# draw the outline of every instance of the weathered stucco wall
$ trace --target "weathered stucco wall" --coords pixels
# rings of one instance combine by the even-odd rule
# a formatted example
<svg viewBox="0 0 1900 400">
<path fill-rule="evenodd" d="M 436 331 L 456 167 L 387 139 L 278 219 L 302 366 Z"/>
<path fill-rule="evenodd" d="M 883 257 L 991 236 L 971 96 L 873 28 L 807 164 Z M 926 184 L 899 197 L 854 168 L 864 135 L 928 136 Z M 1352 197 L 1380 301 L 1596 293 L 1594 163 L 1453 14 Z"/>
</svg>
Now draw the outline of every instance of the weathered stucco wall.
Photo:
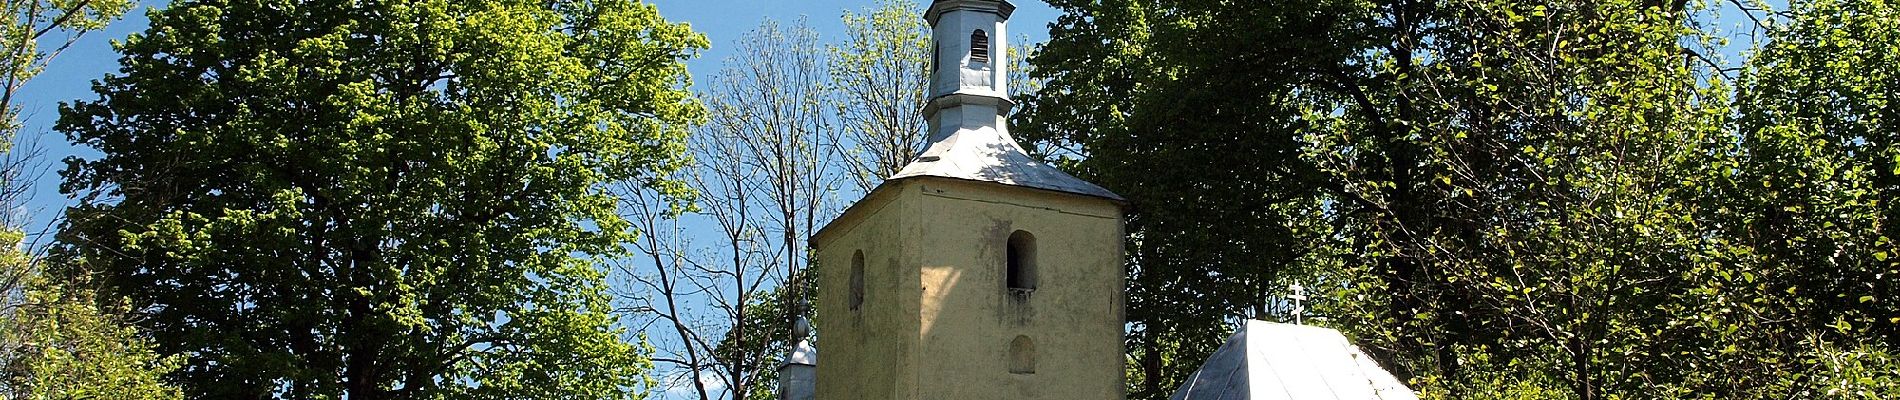
<svg viewBox="0 0 1900 400">
<path fill-rule="evenodd" d="M 915 245 L 913 230 L 904 227 L 916 223 L 915 214 L 906 208 L 914 208 L 917 196 L 903 196 L 906 191 L 893 187 L 875 192 L 860 201 L 813 239 L 818 265 L 819 292 L 817 310 L 819 359 L 817 399 L 906 399 L 915 386 L 915 335 L 900 333 L 917 331 L 920 297 L 900 295 L 919 292 L 915 257 L 905 251 Z M 857 310 L 851 310 L 851 272 L 859 251 L 863 254 L 863 302 Z M 828 369 L 824 365 L 839 365 Z"/>
<path fill-rule="evenodd" d="M 892 182 L 863 201 L 814 239 L 820 262 L 819 399 L 1123 399 L 1123 230 L 1119 205 L 1103 199 L 991 183 L 922 177 Z M 1026 293 L 1011 293 L 1004 282 L 1008 238 L 1018 230 L 1035 235 L 1036 290 Z M 859 311 L 849 310 L 852 259 L 858 250 L 866 254 L 865 301 Z M 1025 356 L 1011 353 L 1033 350 L 1033 373 L 1024 369 Z"/>
</svg>

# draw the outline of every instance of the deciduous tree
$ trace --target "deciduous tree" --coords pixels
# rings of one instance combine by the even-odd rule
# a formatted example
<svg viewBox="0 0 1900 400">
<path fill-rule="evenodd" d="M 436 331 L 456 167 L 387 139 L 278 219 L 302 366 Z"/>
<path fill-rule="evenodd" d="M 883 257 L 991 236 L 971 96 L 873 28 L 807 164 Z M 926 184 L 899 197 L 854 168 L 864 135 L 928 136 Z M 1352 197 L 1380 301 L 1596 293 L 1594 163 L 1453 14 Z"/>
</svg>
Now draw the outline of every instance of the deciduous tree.
<svg viewBox="0 0 1900 400">
<path fill-rule="evenodd" d="M 159 358 L 152 350 L 152 344 L 126 321 L 122 302 L 95 296 L 88 280 L 45 275 L 41 257 L 25 243 L 24 221 L 18 218 L 31 183 L 24 180 L 43 171 L 36 146 L 16 146 L 21 139 L 34 136 L 22 131 L 15 98 L 21 88 L 82 36 L 101 28 L 127 11 L 133 4 L 125 1 L 56 1 L 24 0 L 0 2 L 7 19 L 0 29 L 0 69 L 4 69 L 4 92 L 0 95 L 0 159 L 0 209 L 8 210 L 0 217 L 0 398 L 21 399 L 88 398 L 144 399 L 180 398 L 178 389 L 162 381 L 163 375 L 177 368 L 178 358 Z"/>
<path fill-rule="evenodd" d="M 1729 292 L 1738 252 L 1698 218 L 1728 159 L 1728 83 L 1699 3 L 1642 1 L 1529 3 L 1509 1 L 1227 2 L 1184 1 L 1051 2 L 1065 11 L 1034 63 L 1049 83 L 1031 99 L 1024 136 L 1077 155 L 1067 166 L 1136 202 L 1129 221 L 1132 397 L 1163 398 L 1219 343 L 1231 318 L 1279 318 L 1278 288 L 1295 281 L 1324 292 L 1313 308 L 1430 396 L 1600 398 L 1641 394 L 1730 397 L 1774 380 L 1774 374 L 1747 371 L 1722 352 L 1725 332 L 1742 325 L 1702 324 Z"/>
<path fill-rule="evenodd" d="M 709 120 L 694 130 L 688 146 L 696 162 L 680 178 L 699 193 L 688 215 L 651 191 L 628 190 L 622 210 L 641 225 L 657 227 L 674 236 L 646 237 L 636 247 L 645 257 L 620 261 L 616 278 L 634 284 L 622 297 L 633 308 L 657 316 L 655 336 L 670 385 L 689 385 L 698 399 L 771 397 L 777 365 L 785 350 L 792 316 L 809 315 L 810 307 L 781 295 L 803 286 L 801 275 L 808 259 L 805 240 L 832 211 L 843 171 L 834 152 L 834 111 L 827 85 L 826 53 L 816 32 L 801 20 L 791 25 L 768 19 L 733 43 L 736 52 L 699 95 L 709 108 Z M 700 236 L 681 228 L 682 224 L 704 227 Z"/>
<path fill-rule="evenodd" d="M 908 164 L 918 155 L 927 139 L 924 132 L 927 121 L 922 114 L 927 92 L 931 45 L 930 33 L 917 2 L 905 0 L 880 0 L 874 8 L 844 12 L 845 36 L 840 43 L 829 46 L 829 89 L 834 97 L 839 129 L 833 129 L 831 142 L 840 146 L 841 162 L 860 192 L 867 192 Z"/>
<path fill-rule="evenodd" d="M 77 197 L 57 245 L 63 275 L 96 277 L 104 296 L 128 299 L 163 355 L 186 355 L 185 367 L 173 375 L 193 398 L 642 398 L 648 361 L 641 343 L 631 342 L 610 312 L 598 259 L 618 254 L 635 233 L 617 213 L 609 185 L 631 182 L 674 190 L 664 179 L 681 164 L 686 126 L 705 112 L 685 89 L 684 59 L 706 45 L 702 36 L 660 17 L 654 7 L 629 0 L 539 2 L 499 0 L 243 2 L 178 1 L 150 14 L 151 27 L 120 42 L 122 69 L 95 84 L 99 98 L 63 106 L 58 129 L 99 156 L 69 159 L 62 190 Z"/>
<path fill-rule="evenodd" d="M 126 320 L 122 302 L 96 297 L 85 281 L 53 281 L 38 272 L 34 260 L 20 248 L 21 235 L 14 230 L 0 234 L 0 270 L 21 273 L 20 288 L 7 290 L 0 299 L 0 397 L 11 399 L 64 399 L 95 398 L 137 400 L 179 399 L 182 395 L 177 387 L 164 381 L 164 375 L 179 367 L 182 357 L 161 357 L 154 352 L 152 343 Z"/>
</svg>

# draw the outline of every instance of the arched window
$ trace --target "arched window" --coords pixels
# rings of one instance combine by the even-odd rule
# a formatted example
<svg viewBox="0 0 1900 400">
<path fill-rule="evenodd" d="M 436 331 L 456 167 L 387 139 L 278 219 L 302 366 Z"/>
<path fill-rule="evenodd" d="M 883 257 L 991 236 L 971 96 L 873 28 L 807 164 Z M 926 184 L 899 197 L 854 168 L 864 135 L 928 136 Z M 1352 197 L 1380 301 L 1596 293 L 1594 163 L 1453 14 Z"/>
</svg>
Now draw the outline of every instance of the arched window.
<svg viewBox="0 0 1900 400">
<path fill-rule="evenodd" d="M 971 35 L 971 63 L 988 63 L 990 58 L 990 50 L 989 39 L 985 31 L 979 29 L 974 31 Z"/>
<path fill-rule="evenodd" d="M 1007 287 L 1011 293 L 1027 293 L 1037 288 L 1036 241 L 1034 236 L 1028 232 L 1019 230 L 1011 234 L 1007 241 L 1005 278 Z"/>
<path fill-rule="evenodd" d="M 1036 352 L 1033 340 L 1022 334 L 1013 339 L 1009 346 L 1008 363 L 1009 372 L 1013 374 L 1035 374 Z"/>
<path fill-rule="evenodd" d="M 848 299 L 849 309 L 854 312 L 860 310 L 864 301 L 865 295 L 865 261 L 863 252 L 859 250 L 854 253 L 850 274 L 849 291 L 849 301 Z"/>
</svg>

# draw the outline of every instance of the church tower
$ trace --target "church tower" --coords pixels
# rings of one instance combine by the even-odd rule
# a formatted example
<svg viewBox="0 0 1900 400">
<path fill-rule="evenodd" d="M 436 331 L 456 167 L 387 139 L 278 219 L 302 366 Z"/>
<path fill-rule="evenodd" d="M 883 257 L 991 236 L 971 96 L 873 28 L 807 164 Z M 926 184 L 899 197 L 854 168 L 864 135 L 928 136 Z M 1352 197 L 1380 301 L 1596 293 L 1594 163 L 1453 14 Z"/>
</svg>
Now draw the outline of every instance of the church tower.
<svg viewBox="0 0 1900 400">
<path fill-rule="evenodd" d="M 889 178 L 811 238 L 817 260 L 819 341 L 826 357 L 817 370 L 817 399 L 1123 399 L 1124 263 L 1122 197 L 1029 157 L 1008 133 L 1005 117 L 1012 105 L 1007 89 L 1006 21 L 1015 7 L 1006 0 L 934 0 L 925 15 L 933 30 L 931 98 L 925 108 L 930 142 L 916 160 Z"/>
</svg>

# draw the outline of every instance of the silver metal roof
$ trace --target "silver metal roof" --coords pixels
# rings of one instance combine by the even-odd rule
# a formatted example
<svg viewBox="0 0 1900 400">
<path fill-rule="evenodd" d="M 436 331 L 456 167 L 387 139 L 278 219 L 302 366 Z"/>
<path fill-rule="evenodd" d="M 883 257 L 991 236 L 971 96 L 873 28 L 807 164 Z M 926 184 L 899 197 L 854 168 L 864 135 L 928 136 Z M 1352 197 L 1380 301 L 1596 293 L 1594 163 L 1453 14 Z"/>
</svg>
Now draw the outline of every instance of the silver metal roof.
<svg viewBox="0 0 1900 400">
<path fill-rule="evenodd" d="M 785 364 L 812 365 L 817 365 L 817 350 L 809 343 L 810 321 L 801 315 L 794 320 L 791 339 L 797 341 L 789 350 L 785 360 Z"/>
<path fill-rule="evenodd" d="M 1189 381 L 1177 389 L 1170 400 L 1416 400 L 1417 396 L 1337 331 L 1326 328 L 1249 320 L 1195 372 Z"/>
<path fill-rule="evenodd" d="M 814 400 L 816 392 L 816 350 L 810 345 L 808 340 L 799 339 L 796 345 L 783 364 L 778 369 L 779 377 L 778 400 Z"/>
<path fill-rule="evenodd" d="M 817 350 L 810 344 L 808 340 L 800 339 L 793 347 L 784 361 L 786 364 L 797 365 L 817 365 Z"/>
<path fill-rule="evenodd" d="M 778 369 L 779 375 L 778 400 L 815 400 L 817 351 L 806 338 L 810 329 L 809 321 L 800 316 L 794 322 L 792 340 L 797 341 L 789 350 L 783 363 Z"/>
<path fill-rule="evenodd" d="M 1118 201 L 1126 201 L 1109 190 L 1067 174 L 1057 168 L 1030 157 L 1007 132 L 990 126 L 958 131 L 928 145 L 918 158 L 888 179 L 893 180 L 921 176 L 934 176 L 1028 187 L 1098 197 Z"/>
</svg>

